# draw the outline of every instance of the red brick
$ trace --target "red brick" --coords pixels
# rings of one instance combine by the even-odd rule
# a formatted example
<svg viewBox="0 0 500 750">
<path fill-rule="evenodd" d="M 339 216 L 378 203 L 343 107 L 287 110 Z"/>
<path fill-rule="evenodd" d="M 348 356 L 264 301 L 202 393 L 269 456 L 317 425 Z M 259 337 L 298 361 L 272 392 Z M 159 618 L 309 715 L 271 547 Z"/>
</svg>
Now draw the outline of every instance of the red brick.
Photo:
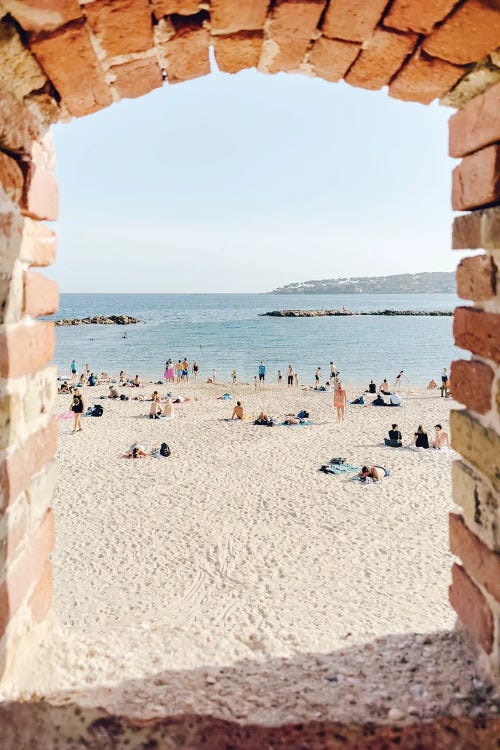
<svg viewBox="0 0 500 750">
<path fill-rule="evenodd" d="M 53 172 L 36 165 L 31 162 L 26 169 L 23 198 L 21 204 L 22 212 L 29 217 L 39 220 L 57 220 L 59 211 L 59 195 L 57 181 Z"/>
<path fill-rule="evenodd" d="M 85 5 L 85 11 L 92 31 L 97 37 L 109 57 L 134 53 L 143 52 L 153 47 L 154 43 L 151 10 L 148 0 L 96 0 Z"/>
<path fill-rule="evenodd" d="M 493 4 L 482 0 L 467 0 L 437 29 L 424 41 L 423 47 L 428 54 L 444 59 L 456 64 L 465 64 L 475 62 L 480 60 L 500 46 L 500 9 Z"/>
<path fill-rule="evenodd" d="M 22 195 L 24 179 L 22 171 L 18 163 L 15 159 L 0 151 L 0 187 L 9 198 L 16 203 L 19 203 Z"/>
<path fill-rule="evenodd" d="M 449 588 L 449 599 L 450 603 L 457 613 L 465 629 L 476 643 L 488 654 L 492 652 L 494 641 L 494 620 L 491 610 L 482 593 L 470 578 L 462 566 L 456 564 L 452 565 L 452 584 Z"/>
<path fill-rule="evenodd" d="M 34 318 L 43 315 L 51 315 L 57 310 L 59 302 L 59 293 L 57 283 L 36 272 L 30 271 L 25 272 L 24 289 L 24 314 L 28 315 Z"/>
<path fill-rule="evenodd" d="M 328 81 L 336 82 L 342 79 L 358 55 L 361 49 L 360 44 L 336 40 L 331 40 L 325 37 L 320 37 L 314 44 L 309 60 L 313 68 L 316 75 Z"/>
<path fill-rule="evenodd" d="M 290 71 L 298 69 L 313 38 L 325 4 L 324 0 L 278 0 L 273 12 L 272 19 L 269 26 L 269 34 L 273 41 L 278 46 L 278 51 L 269 67 L 269 72 L 274 73 L 281 71 Z"/>
<path fill-rule="evenodd" d="M 494 552 L 487 547 L 466 525 L 462 515 L 457 513 L 449 513 L 450 551 L 462 560 L 467 571 L 496 601 L 500 602 L 500 554 Z"/>
<path fill-rule="evenodd" d="M 500 365 L 500 315 L 483 311 L 472 307 L 459 307 L 455 309 L 453 325 L 453 329 L 456 345 L 485 358 L 491 359 Z"/>
<path fill-rule="evenodd" d="M 82 13 L 79 3 L 75 0 L 40 0 L 3 0 L 4 7 L 18 22 L 24 30 L 34 32 L 54 30 L 67 23 L 81 17 Z"/>
<path fill-rule="evenodd" d="M 47 559 L 41 577 L 35 587 L 27 603 L 31 609 L 32 619 L 34 623 L 38 623 L 44 620 L 51 606 L 53 594 L 53 579 L 52 566 L 51 562 Z"/>
<path fill-rule="evenodd" d="M 500 144 L 494 144 L 465 157 L 459 165 L 453 170 L 452 189 L 452 206 L 454 210 L 465 210 L 485 206 L 500 201 Z"/>
<path fill-rule="evenodd" d="M 19 608 L 29 591 L 37 584 L 44 572 L 47 558 L 54 546 L 54 517 L 50 508 L 33 534 L 29 543 L 26 548 L 9 570 L 5 581 L 0 587 L 0 638 L 4 634 L 9 621 Z"/>
<path fill-rule="evenodd" d="M 24 222 L 23 242 L 22 240 L 20 259 L 35 267 L 45 267 L 54 263 L 56 254 L 56 233 L 40 222 L 35 222 L 28 218 Z"/>
<path fill-rule="evenodd" d="M 411 31 L 421 34 L 427 34 L 431 32 L 436 24 L 443 20 L 457 4 L 457 0 L 432 0 L 432 2 L 422 2 L 422 0 L 396 0 L 390 5 L 389 10 L 383 21 L 384 26 L 396 29 L 404 32 Z"/>
<path fill-rule="evenodd" d="M 489 300 L 496 295 L 497 285 L 497 269 L 492 259 L 489 255 L 484 254 L 476 256 L 464 258 L 458 266 L 456 274 L 457 282 L 457 293 L 460 298 L 477 302 Z"/>
<path fill-rule="evenodd" d="M 263 35 L 261 31 L 243 31 L 226 36 L 223 35 L 215 36 L 213 40 L 217 64 L 220 70 L 227 73 L 235 73 L 243 69 L 254 68 L 258 66 L 262 49 L 263 41 Z"/>
<path fill-rule="evenodd" d="M 270 4 L 270 0 L 239 0 L 235 4 L 234 0 L 211 0 L 210 7 L 210 14 L 211 30 L 213 34 L 230 34 L 239 31 L 243 31 L 262 30 L 265 22 L 268 8 Z"/>
<path fill-rule="evenodd" d="M 12 562 L 20 548 L 21 544 L 25 539 L 28 528 L 28 512 L 25 500 L 16 510 L 14 522 L 11 520 L 12 516 L 10 514 L 7 522 L 7 532 L 5 538 L 0 541 L 0 570 L 5 570 L 5 565 Z M 19 499 L 24 501 L 24 498 Z"/>
<path fill-rule="evenodd" d="M 164 17 L 174 14 L 186 15 L 186 16 L 198 14 L 199 10 L 199 6 L 200 0 L 152 0 L 152 6 L 155 17 L 158 20 Z"/>
<path fill-rule="evenodd" d="M 389 86 L 389 93 L 391 97 L 407 101 L 414 101 L 427 104 L 449 91 L 465 72 L 465 68 L 461 68 L 439 59 L 433 59 L 417 51 L 403 67 Z"/>
<path fill-rule="evenodd" d="M 32 477 L 41 470 L 46 463 L 54 458 L 57 448 L 57 427 L 55 419 L 51 419 L 47 427 L 31 435 L 19 449 L 0 464 L 0 488 L 1 494 L 0 507 L 2 511 L 11 504 L 28 485 Z"/>
<path fill-rule="evenodd" d="M 128 62 L 110 68 L 110 72 L 115 75 L 114 85 L 121 97 L 128 98 L 134 98 L 139 97 L 154 89 L 162 86 L 163 82 L 162 72 L 155 58 L 147 58 L 147 59 Z"/>
<path fill-rule="evenodd" d="M 458 401 L 477 413 L 484 414 L 488 413 L 492 405 L 492 388 L 494 377 L 494 373 L 490 366 L 477 360 L 457 360 L 452 363 L 450 382 L 452 396 Z"/>
<path fill-rule="evenodd" d="M 167 63 L 167 73 L 169 83 L 177 83 L 210 74 L 209 52 L 208 54 L 209 36 L 208 31 L 199 24 L 187 23 L 176 27 L 176 35 L 166 42 L 164 46 Z"/>
<path fill-rule="evenodd" d="M 75 116 L 82 116 L 106 107 L 112 103 L 111 93 L 105 81 L 102 69 L 91 43 L 86 27 L 82 25 L 72 25 L 55 34 L 38 37 L 32 40 L 30 46 L 35 56 L 61 97 L 69 112 Z"/>
<path fill-rule="evenodd" d="M 322 30 L 326 36 L 354 42 L 361 42 L 368 38 L 378 23 L 389 0 L 334 0 L 328 7 L 323 23 Z"/>
<path fill-rule="evenodd" d="M 477 210 L 471 213 L 456 217 L 453 223 L 453 228 L 452 245 L 453 249 L 500 249 L 500 206 L 496 206 L 481 210 Z"/>
<path fill-rule="evenodd" d="M 347 75 L 345 80 L 351 85 L 368 89 L 376 90 L 387 84 L 396 73 L 413 50 L 418 39 L 417 35 L 412 34 L 404 35 L 387 31 L 376 29 L 370 38 L 363 43 L 361 53 Z"/>
<path fill-rule="evenodd" d="M 53 357 L 55 340 L 53 323 L 47 322 L 38 322 L 34 324 L 21 324 L 10 327 L 0 333 L 0 378 L 14 378 L 33 373 L 42 368 Z"/>
<path fill-rule="evenodd" d="M 460 157 L 478 150 L 497 141 L 500 141 L 500 82 L 482 94 L 472 99 L 460 110 L 449 119 L 449 153 L 451 157 Z"/>
</svg>

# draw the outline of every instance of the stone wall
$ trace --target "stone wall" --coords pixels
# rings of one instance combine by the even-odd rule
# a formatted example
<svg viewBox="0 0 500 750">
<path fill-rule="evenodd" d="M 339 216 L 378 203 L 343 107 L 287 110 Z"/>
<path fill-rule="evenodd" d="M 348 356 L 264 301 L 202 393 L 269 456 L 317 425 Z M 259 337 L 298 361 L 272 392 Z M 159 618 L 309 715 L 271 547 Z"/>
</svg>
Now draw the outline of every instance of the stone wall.
<svg viewBox="0 0 500 750">
<path fill-rule="evenodd" d="M 453 174 L 453 209 L 469 212 L 455 220 L 452 245 L 457 248 L 481 248 L 487 253 L 462 261 L 457 272 L 458 293 L 475 306 L 456 310 L 454 329 L 457 344 L 473 355 L 452 365 L 452 392 L 468 408 L 452 414 L 452 442 L 463 458 L 454 466 L 454 497 L 464 514 L 450 517 L 451 548 L 464 564 L 454 566 L 450 598 L 467 632 L 477 644 L 485 668 L 498 671 L 500 599 L 499 584 L 500 404 L 499 385 L 500 341 L 498 279 L 500 244 L 500 136 L 499 113 L 500 11 L 497 0 L 213 0 L 0 0 L 0 403 L 0 677 L 23 653 L 26 658 L 47 620 L 51 597 L 51 571 L 48 557 L 53 544 L 54 524 L 49 505 L 55 482 L 56 427 L 50 416 L 55 384 L 55 371 L 48 365 L 55 347 L 52 326 L 35 320 L 58 307 L 56 286 L 32 269 L 52 263 L 55 253 L 55 236 L 42 222 L 57 219 L 57 190 L 49 128 L 52 122 L 90 114 L 125 97 L 138 97 L 168 82 L 174 84 L 210 73 L 209 47 L 213 46 L 218 68 L 231 74 L 252 66 L 265 73 L 296 72 L 370 89 L 388 88 L 389 96 L 426 104 L 439 96 L 448 105 L 463 107 L 450 121 L 450 154 L 461 159 Z"/>
<path fill-rule="evenodd" d="M 454 219 L 452 246 L 456 249 L 485 249 L 486 253 L 463 259 L 457 268 L 457 291 L 461 298 L 473 301 L 474 305 L 456 308 L 454 322 L 454 334 L 456 345 L 473 353 L 471 359 L 461 359 L 452 364 L 451 379 L 453 396 L 466 406 L 466 410 L 451 412 L 452 446 L 463 456 L 453 466 L 453 498 L 463 513 L 450 515 L 450 550 L 461 559 L 463 564 L 453 566 L 450 599 L 464 627 L 476 643 L 485 668 L 497 674 L 500 668 L 500 300 L 500 83 L 471 100 L 450 119 L 450 156 L 462 159 L 453 171 L 452 205 L 455 210 L 470 211 Z"/>
</svg>

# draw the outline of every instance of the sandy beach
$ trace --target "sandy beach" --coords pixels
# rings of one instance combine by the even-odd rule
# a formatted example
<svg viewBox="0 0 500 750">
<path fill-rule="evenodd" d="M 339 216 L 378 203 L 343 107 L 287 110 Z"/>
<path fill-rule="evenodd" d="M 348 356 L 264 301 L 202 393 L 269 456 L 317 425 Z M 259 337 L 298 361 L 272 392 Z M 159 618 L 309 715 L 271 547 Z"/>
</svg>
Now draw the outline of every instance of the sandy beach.
<svg viewBox="0 0 500 750">
<path fill-rule="evenodd" d="M 148 419 L 150 402 L 98 400 L 108 387 L 84 388 L 86 403 L 103 403 L 102 418 L 83 418 L 83 432 L 72 435 L 72 421 L 59 419 L 59 482 L 54 504 L 58 536 L 53 556 L 55 630 L 41 651 L 40 664 L 51 659 L 51 670 L 38 666 L 30 680 L 30 689 L 39 692 L 111 684 L 167 669 L 193 669 L 205 665 L 232 665 L 240 660 L 274 658 L 344 649 L 390 634 L 421 633 L 452 629 L 456 617 L 446 602 L 451 560 L 447 540 L 447 512 L 450 508 L 450 451 L 395 449 L 383 447 L 383 438 L 393 421 L 399 424 L 406 446 L 420 422 L 430 432 L 437 421 L 447 430 L 451 399 L 441 399 L 438 391 L 403 392 L 401 408 L 348 406 L 345 422 L 339 424 L 332 408 L 332 394 L 271 386 L 190 384 L 170 389 L 196 400 L 176 407 L 172 421 Z M 376 463 L 389 467 L 394 475 L 379 484 L 364 485 L 317 471 L 335 455 L 355 465 Z M 279 419 L 288 411 L 309 410 L 313 424 L 299 427 L 261 427 L 227 420 L 237 397 L 253 417 L 263 408 Z M 173 452 L 168 459 L 128 460 L 120 457 L 136 439 L 150 448 L 166 440 Z M 168 388 L 148 384 L 142 389 L 122 389 L 130 397 L 141 393 L 148 398 L 155 387 L 164 395 Z M 68 411 L 70 397 L 57 396 L 57 413 Z M 234 396 L 232 401 L 216 400 L 226 390 Z M 347 385 L 348 399 L 360 393 Z"/>
</svg>

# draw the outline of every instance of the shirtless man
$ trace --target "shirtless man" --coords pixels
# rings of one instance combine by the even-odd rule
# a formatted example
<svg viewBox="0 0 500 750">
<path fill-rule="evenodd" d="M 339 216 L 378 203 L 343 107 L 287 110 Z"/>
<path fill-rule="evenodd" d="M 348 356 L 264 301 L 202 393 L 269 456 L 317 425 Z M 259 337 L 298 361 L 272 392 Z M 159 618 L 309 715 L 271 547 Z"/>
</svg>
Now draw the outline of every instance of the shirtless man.
<svg viewBox="0 0 500 750">
<path fill-rule="evenodd" d="M 319 386 L 321 374 L 321 367 L 316 368 L 315 377 L 316 386 Z"/>
<path fill-rule="evenodd" d="M 380 467 L 374 466 L 371 467 L 363 466 L 361 470 L 358 474 L 359 478 L 365 479 L 369 478 L 375 481 L 381 481 L 385 476 L 385 472 Z"/>
<path fill-rule="evenodd" d="M 447 433 L 442 428 L 441 424 L 436 424 L 434 430 L 435 428 L 435 434 L 433 444 L 434 449 L 440 449 L 444 447 L 449 447 L 449 437 Z"/>
<path fill-rule="evenodd" d="M 378 389 L 379 393 L 381 393 L 385 395 L 390 395 L 390 387 L 387 380 L 385 378 L 383 382 Z"/>
<path fill-rule="evenodd" d="M 182 366 L 181 379 L 185 381 L 185 382 L 189 382 L 189 363 L 186 357 L 182 363 Z"/>
<path fill-rule="evenodd" d="M 232 416 L 231 419 L 235 419 L 242 420 L 244 419 L 244 410 L 242 405 L 240 401 L 237 401 L 237 402 L 233 410 Z"/>
</svg>

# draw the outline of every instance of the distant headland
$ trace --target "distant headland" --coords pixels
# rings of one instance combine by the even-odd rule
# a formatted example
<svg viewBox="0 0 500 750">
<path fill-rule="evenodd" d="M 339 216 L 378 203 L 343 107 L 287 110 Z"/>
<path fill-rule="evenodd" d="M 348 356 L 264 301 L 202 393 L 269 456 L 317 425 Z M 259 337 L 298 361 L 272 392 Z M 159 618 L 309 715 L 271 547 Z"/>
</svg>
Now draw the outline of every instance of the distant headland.
<svg viewBox="0 0 500 750">
<path fill-rule="evenodd" d="M 351 277 L 295 282 L 275 289 L 269 293 L 276 294 L 395 294 L 440 293 L 456 293 L 456 281 L 454 272 L 423 272 L 414 274 L 401 274 L 385 276 L 359 277 Z"/>
</svg>

